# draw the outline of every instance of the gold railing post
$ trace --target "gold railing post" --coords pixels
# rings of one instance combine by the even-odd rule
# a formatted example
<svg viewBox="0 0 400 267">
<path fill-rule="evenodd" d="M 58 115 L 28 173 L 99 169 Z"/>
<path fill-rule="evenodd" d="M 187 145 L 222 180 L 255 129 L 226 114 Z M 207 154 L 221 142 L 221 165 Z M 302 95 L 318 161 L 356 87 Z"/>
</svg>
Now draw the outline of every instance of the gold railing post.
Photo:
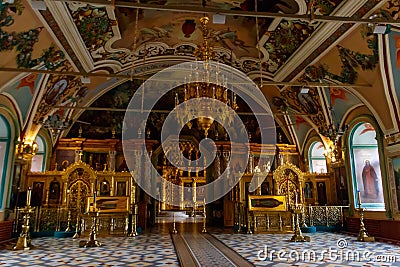
<svg viewBox="0 0 400 267">
<path fill-rule="evenodd" d="M 327 206 L 325 206 L 325 212 L 326 222 L 326 226 L 329 226 L 329 207 Z"/>
</svg>

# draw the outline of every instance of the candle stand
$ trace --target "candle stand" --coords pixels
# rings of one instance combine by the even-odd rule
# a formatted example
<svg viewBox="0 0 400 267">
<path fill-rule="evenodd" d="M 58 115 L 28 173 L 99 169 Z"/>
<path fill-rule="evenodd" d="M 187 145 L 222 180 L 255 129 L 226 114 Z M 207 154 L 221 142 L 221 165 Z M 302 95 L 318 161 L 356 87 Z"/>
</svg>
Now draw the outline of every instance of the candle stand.
<svg viewBox="0 0 400 267">
<path fill-rule="evenodd" d="M 360 219 L 360 228 L 357 240 L 363 242 L 373 242 L 375 241 L 374 237 L 368 235 L 364 223 L 364 213 L 365 209 L 361 207 L 361 197 L 359 189 L 357 192 L 358 200 L 358 207 L 356 210 L 358 211 Z"/>
<path fill-rule="evenodd" d="M 97 240 L 97 222 L 98 212 L 99 211 L 95 210 L 93 211 L 88 212 L 89 214 L 92 218 L 92 223 L 91 230 L 89 234 L 89 240 L 87 241 L 82 241 L 79 243 L 79 247 L 86 247 L 84 248 L 91 247 L 99 247 L 103 244 Z"/>
<path fill-rule="evenodd" d="M 203 224 L 202 233 L 207 233 L 206 224 L 206 217 L 207 219 L 206 212 L 206 206 L 204 201 L 203 210 L 203 217 L 204 215 Z"/>
<path fill-rule="evenodd" d="M 173 227 L 172 232 L 173 234 L 177 234 L 178 232 L 176 228 L 175 214 L 173 212 Z"/>
<path fill-rule="evenodd" d="M 132 211 L 133 209 L 132 218 L 132 222 L 131 231 L 128 235 L 128 237 L 134 237 L 138 235 L 136 228 L 137 228 L 137 217 L 136 217 L 138 212 L 138 208 L 136 204 L 133 204 L 133 206 Z"/>
<path fill-rule="evenodd" d="M 23 221 L 22 230 L 16 244 L 13 248 L 13 250 L 30 250 L 33 246 L 31 245 L 30 226 L 30 220 L 31 216 L 34 212 L 35 208 L 30 206 L 31 194 L 31 188 L 29 188 L 27 192 L 27 201 L 26 206 L 19 211 L 23 216 Z"/>
<path fill-rule="evenodd" d="M 303 208 L 302 204 L 297 204 L 293 207 L 292 207 L 291 211 L 295 217 L 295 229 L 294 234 L 291 238 L 290 241 L 293 242 L 310 242 L 310 240 L 311 240 L 309 236 L 303 236 L 301 230 L 299 220 L 299 215 L 303 213 Z"/>
</svg>

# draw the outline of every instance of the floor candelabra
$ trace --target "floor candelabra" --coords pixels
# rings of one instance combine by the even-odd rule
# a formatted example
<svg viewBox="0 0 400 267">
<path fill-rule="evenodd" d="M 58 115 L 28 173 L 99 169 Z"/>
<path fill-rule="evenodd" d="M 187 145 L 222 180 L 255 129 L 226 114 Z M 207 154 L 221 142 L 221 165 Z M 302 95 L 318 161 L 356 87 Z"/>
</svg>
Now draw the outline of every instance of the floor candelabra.
<svg viewBox="0 0 400 267">
<path fill-rule="evenodd" d="M 91 230 L 89 234 L 89 240 L 87 241 L 82 241 L 79 243 L 79 247 L 98 247 L 102 245 L 102 243 L 97 240 L 97 223 L 98 211 L 94 210 L 95 211 L 90 211 L 89 213 L 92 218 L 92 223 Z"/>
<path fill-rule="evenodd" d="M 26 206 L 19 211 L 21 215 L 22 213 L 23 219 L 23 221 L 22 230 L 16 244 L 13 248 L 15 250 L 30 250 L 32 246 L 31 244 L 30 227 L 30 220 L 31 216 L 34 212 L 35 208 L 30 206 L 31 193 L 31 189 L 29 187 L 27 194 L 27 201 Z"/>
<path fill-rule="evenodd" d="M 132 222 L 131 231 L 128 235 L 130 237 L 134 237 L 138 235 L 137 231 L 136 227 L 137 229 L 137 219 L 136 221 L 137 212 L 138 208 L 136 204 L 133 204 Z"/>
<path fill-rule="evenodd" d="M 207 233 L 206 226 L 206 217 L 207 219 L 206 212 L 206 207 L 204 202 L 203 211 L 204 218 L 203 221 L 203 226 L 202 233 Z"/>
<path fill-rule="evenodd" d="M 364 213 L 365 209 L 361 207 L 361 196 L 360 191 L 357 191 L 358 203 L 358 208 L 356 209 L 359 213 L 360 221 L 360 228 L 357 240 L 363 242 L 373 242 L 375 241 L 374 237 L 368 235 L 364 223 Z"/>
<path fill-rule="evenodd" d="M 173 227 L 172 232 L 173 234 L 177 234 L 178 232 L 176 228 L 175 215 L 173 212 Z"/>
<path fill-rule="evenodd" d="M 303 206 L 300 204 L 295 204 L 295 205 L 291 210 L 295 217 L 295 225 L 294 234 L 291 238 L 290 241 L 293 242 L 308 242 L 310 241 L 310 237 L 306 236 L 303 236 L 301 231 L 299 219 L 300 214 L 304 213 L 303 212 Z"/>
</svg>

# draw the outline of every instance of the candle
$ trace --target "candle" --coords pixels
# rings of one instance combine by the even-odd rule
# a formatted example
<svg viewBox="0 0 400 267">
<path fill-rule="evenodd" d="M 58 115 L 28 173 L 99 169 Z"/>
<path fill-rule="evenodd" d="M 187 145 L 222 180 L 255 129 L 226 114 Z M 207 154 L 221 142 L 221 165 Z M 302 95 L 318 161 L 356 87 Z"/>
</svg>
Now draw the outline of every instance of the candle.
<svg viewBox="0 0 400 267">
<path fill-rule="evenodd" d="M 30 186 L 27 191 L 27 198 L 26 205 L 29 206 L 30 206 L 31 200 L 31 196 L 32 190 Z"/>
<path fill-rule="evenodd" d="M 93 205 L 94 207 L 94 211 L 96 211 L 96 195 L 97 195 L 95 190 L 94 195 Z"/>
<path fill-rule="evenodd" d="M 361 206 L 361 201 L 360 190 L 357 190 L 358 205 L 359 206 Z"/>
<path fill-rule="evenodd" d="M 298 203 L 298 195 L 296 191 L 295 193 L 295 204 L 297 207 Z"/>
</svg>

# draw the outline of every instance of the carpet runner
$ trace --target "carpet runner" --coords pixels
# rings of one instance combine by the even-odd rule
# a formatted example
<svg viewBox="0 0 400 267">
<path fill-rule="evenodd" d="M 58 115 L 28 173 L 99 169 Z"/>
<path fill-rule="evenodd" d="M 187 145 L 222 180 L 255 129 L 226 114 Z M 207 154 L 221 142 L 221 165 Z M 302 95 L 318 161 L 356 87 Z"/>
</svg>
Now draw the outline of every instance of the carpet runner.
<svg viewBox="0 0 400 267">
<path fill-rule="evenodd" d="M 185 233 L 171 234 L 171 235 L 180 263 L 182 267 L 210 266 L 222 266 L 231 267 L 238 266 L 242 267 L 253 266 L 253 265 L 213 236 L 207 233 L 191 232 L 183 232 Z"/>
</svg>

